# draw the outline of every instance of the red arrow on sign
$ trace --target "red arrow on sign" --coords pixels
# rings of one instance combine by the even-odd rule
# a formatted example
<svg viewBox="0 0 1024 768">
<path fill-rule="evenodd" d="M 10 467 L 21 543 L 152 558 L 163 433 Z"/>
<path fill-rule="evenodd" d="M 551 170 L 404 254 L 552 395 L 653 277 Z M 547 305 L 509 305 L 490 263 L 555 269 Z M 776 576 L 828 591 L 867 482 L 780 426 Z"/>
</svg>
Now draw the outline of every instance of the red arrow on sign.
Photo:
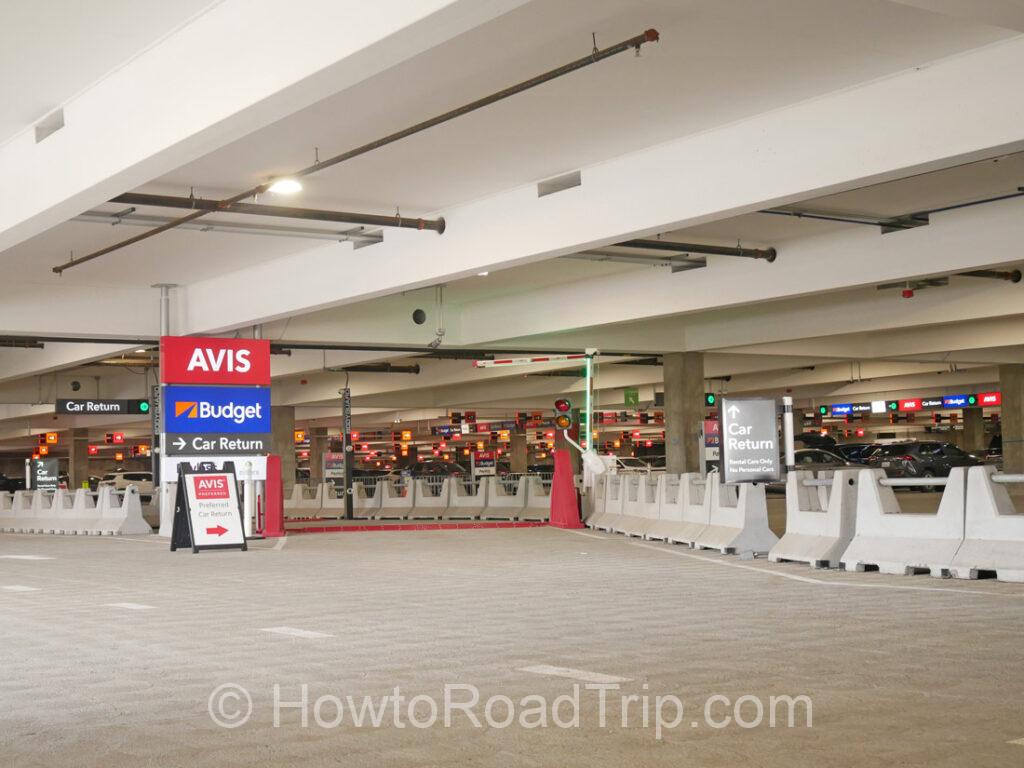
<svg viewBox="0 0 1024 768">
<path fill-rule="evenodd" d="M 211 534 L 214 535 L 221 536 L 229 530 L 220 525 L 217 526 L 212 528 L 206 528 L 206 532 L 209 536 Z"/>
</svg>

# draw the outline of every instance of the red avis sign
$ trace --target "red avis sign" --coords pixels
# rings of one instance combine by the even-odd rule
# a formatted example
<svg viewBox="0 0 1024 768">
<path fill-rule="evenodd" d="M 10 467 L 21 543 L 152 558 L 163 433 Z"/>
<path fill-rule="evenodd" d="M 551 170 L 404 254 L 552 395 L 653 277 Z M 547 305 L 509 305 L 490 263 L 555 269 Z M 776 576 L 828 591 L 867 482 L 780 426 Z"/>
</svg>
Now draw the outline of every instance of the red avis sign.
<svg viewBox="0 0 1024 768">
<path fill-rule="evenodd" d="M 163 336 L 160 345 L 160 360 L 161 382 L 171 384 L 208 384 L 265 386 L 270 384 L 270 343 L 266 340 Z"/>
<path fill-rule="evenodd" d="M 229 499 L 230 495 L 228 485 L 229 479 L 227 475 L 197 475 L 192 478 L 194 486 L 195 498 L 204 500 L 211 499 Z"/>
</svg>

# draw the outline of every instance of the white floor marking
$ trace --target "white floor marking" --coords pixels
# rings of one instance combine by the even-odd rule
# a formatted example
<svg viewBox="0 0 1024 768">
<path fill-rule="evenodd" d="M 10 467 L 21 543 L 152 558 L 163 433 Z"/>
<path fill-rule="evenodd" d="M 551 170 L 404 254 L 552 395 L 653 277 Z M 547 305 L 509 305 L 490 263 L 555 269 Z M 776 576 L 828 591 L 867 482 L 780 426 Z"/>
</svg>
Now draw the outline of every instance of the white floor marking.
<svg viewBox="0 0 1024 768">
<path fill-rule="evenodd" d="M 0 559 L 30 560 L 50 560 L 55 558 L 42 556 L 32 555 L 0 555 Z"/>
<path fill-rule="evenodd" d="M 1013 745 L 1017 745 L 1024 746 L 1024 738 L 1014 740 L 1007 742 L 1008 744 Z"/>
<path fill-rule="evenodd" d="M 577 530 L 567 530 L 567 532 L 586 537 L 600 540 L 605 541 L 614 541 L 615 537 L 611 536 L 594 534 L 581 531 Z"/>
<path fill-rule="evenodd" d="M 627 678 L 582 670 L 548 665 L 536 665 L 528 667 L 520 668 L 517 671 L 541 675 L 573 679 L 588 683 L 609 684 L 629 682 L 632 678 Z"/>
<path fill-rule="evenodd" d="M 149 610 L 154 608 L 153 606 L 130 602 L 122 602 L 118 603 L 106 604 L 106 607 L 120 608 L 130 610 Z"/>
<path fill-rule="evenodd" d="M 282 626 L 280 627 L 262 628 L 259 631 L 308 639 L 329 638 L 335 636 L 330 634 Z"/>
<path fill-rule="evenodd" d="M 21 585 L 7 585 L 2 587 L 3 590 L 11 592 L 23 592 L 38 591 L 39 588 Z"/>
<path fill-rule="evenodd" d="M 92 539 L 100 539 L 108 541 L 134 542 L 160 544 L 165 546 L 169 546 L 169 539 L 154 535 L 151 537 L 146 539 L 121 536 L 88 537 Z"/>
<path fill-rule="evenodd" d="M 664 553 L 693 559 L 716 565 L 750 571 L 764 575 L 778 577 L 800 582 L 832 587 L 842 587 L 858 589 L 882 589 L 947 593 L 994 596 L 1015 599 L 1024 599 L 1024 593 L 1004 593 L 975 589 L 910 586 L 887 584 L 875 584 L 832 581 L 797 575 L 703 556 L 650 544 L 635 543 L 631 545 Z"/>
<path fill-rule="evenodd" d="M 283 549 L 287 541 L 287 537 L 281 536 L 272 548 L 275 551 L 279 551 Z"/>
</svg>

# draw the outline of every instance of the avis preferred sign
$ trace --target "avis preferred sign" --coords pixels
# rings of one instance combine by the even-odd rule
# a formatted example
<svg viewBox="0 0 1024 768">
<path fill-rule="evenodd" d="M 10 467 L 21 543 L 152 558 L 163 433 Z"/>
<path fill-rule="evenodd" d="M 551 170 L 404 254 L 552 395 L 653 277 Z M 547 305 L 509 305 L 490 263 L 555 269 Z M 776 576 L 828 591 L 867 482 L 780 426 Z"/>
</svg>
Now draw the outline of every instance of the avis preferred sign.
<svg viewBox="0 0 1024 768">
<path fill-rule="evenodd" d="M 160 345 L 160 369 L 162 382 L 169 384 L 195 384 L 253 386 L 266 386 L 270 384 L 270 345 L 268 340 L 163 336 Z"/>
</svg>

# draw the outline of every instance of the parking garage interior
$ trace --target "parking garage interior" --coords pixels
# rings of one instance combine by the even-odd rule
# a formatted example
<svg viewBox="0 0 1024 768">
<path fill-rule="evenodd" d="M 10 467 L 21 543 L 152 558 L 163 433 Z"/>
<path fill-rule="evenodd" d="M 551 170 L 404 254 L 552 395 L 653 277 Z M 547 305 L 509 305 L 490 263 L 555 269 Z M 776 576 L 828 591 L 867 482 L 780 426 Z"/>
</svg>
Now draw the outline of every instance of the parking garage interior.
<svg viewBox="0 0 1024 768">
<path fill-rule="evenodd" d="M 1014 0 L 559 0 L 361 2 L 51 2 L 0 9 L 0 384 L 0 656 L 5 664 L 0 750 L 5 765 L 666 765 L 1008 766 L 1024 761 L 1019 635 L 1024 627 L 1024 154 L 1023 7 Z M 730 407 L 769 403 L 769 472 L 734 480 Z M 232 472 L 230 515 L 241 545 L 199 548 L 202 503 L 191 474 Z"/>
</svg>

